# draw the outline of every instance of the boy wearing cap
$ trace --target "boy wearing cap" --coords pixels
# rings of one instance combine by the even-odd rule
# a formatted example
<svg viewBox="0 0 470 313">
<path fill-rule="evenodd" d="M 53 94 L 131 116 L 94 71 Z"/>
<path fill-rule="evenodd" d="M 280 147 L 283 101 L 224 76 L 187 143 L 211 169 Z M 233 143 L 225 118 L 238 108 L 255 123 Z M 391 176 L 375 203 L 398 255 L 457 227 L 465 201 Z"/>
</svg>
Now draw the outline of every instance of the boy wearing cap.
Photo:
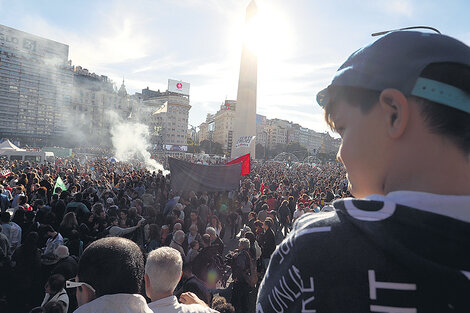
<svg viewBox="0 0 470 313">
<path fill-rule="evenodd" d="M 350 191 L 357 199 L 351 198 L 334 201 L 334 211 L 317 214 L 305 214 L 296 222 L 293 230 L 274 253 L 258 295 L 257 312 L 470 312 L 470 193 L 470 47 L 445 35 L 416 32 L 400 31 L 387 34 L 372 44 L 357 51 L 340 67 L 330 86 L 317 95 L 318 103 L 323 106 L 328 124 L 342 136 L 342 144 L 337 156 L 347 170 Z"/>
</svg>

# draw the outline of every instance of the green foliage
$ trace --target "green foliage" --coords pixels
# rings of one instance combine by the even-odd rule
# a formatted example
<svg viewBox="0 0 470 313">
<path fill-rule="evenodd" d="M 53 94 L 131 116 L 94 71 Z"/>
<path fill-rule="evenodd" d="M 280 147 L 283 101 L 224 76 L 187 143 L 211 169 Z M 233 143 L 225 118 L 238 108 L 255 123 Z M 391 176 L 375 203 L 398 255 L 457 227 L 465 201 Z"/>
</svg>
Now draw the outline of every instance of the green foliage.
<svg viewBox="0 0 470 313">
<path fill-rule="evenodd" d="M 267 152 L 262 144 L 258 143 L 257 145 L 256 143 L 255 149 L 256 159 L 264 159 L 266 155 L 267 158 L 267 154 L 264 154 Z"/>
<path fill-rule="evenodd" d="M 220 143 L 211 141 L 209 140 L 202 140 L 199 145 L 200 151 L 203 151 L 208 154 L 212 154 L 223 155 L 223 151 L 222 146 Z"/>
</svg>

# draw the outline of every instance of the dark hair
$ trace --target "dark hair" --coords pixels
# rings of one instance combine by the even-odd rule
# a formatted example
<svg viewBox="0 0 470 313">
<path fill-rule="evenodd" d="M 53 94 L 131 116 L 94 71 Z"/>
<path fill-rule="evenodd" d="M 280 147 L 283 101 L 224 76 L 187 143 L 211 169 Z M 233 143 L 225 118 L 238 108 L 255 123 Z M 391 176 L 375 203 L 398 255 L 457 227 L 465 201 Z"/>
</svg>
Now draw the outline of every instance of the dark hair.
<svg viewBox="0 0 470 313">
<path fill-rule="evenodd" d="M 75 194 L 74 199 L 75 202 L 79 202 L 82 201 L 83 198 L 82 193 L 79 192 Z"/>
<path fill-rule="evenodd" d="M 254 243 L 256 240 L 255 235 L 250 231 L 249 231 L 245 233 L 244 237 L 248 239 L 249 240 L 251 245 L 254 245 Z"/>
<path fill-rule="evenodd" d="M 97 240 L 89 245 L 85 250 L 79 262 L 78 273 L 79 280 L 90 284 L 96 291 L 96 297 L 100 297 L 104 295 L 121 293 L 132 294 L 136 294 L 140 292 L 144 274 L 144 260 L 142 252 L 136 244 L 128 239 L 115 237 L 110 237 Z"/>
<path fill-rule="evenodd" d="M 2 212 L 0 216 L 0 218 L 1 222 L 5 223 L 9 223 L 10 221 L 10 213 L 8 212 Z"/>
<path fill-rule="evenodd" d="M 428 129 L 433 133 L 444 136 L 450 140 L 461 150 L 466 154 L 470 154 L 470 114 L 452 107 L 414 96 L 408 97 L 420 106 L 420 111 Z M 347 99 L 350 104 L 360 107 L 362 113 L 367 114 L 378 102 L 380 95 L 380 91 L 374 91 L 362 88 L 345 86 L 330 86 L 328 90 L 329 94 L 330 100 L 325 106 L 325 120 L 332 130 L 336 130 L 331 117 L 336 103 L 341 100 Z M 421 72 L 420 77 L 431 79 L 456 87 L 470 95 L 470 67 L 456 63 L 434 63 L 429 65 Z"/>
<path fill-rule="evenodd" d="M 447 137 L 460 149 L 466 154 L 470 154 L 470 113 L 465 112 L 454 108 L 424 99 L 413 97 L 418 100 L 421 106 L 421 113 L 427 126 L 431 132 Z M 432 79 L 455 87 L 467 93 L 467 96 L 470 96 L 470 67 L 455 63 L 436 63 L 428 66 L 423 70 L 420 76 L 426 78 Z"/>
<path fill-rule="evenodd" d="M 44 313 L 65 313 L 65 308 L 63 304 L 61 302 L 57 301 L 50 301 L 44 305 L 43 310 Z"/>
<path fill-rule="evenodd" d="M 28 199 L 29 198 L 25 195 L 21 196 L 19 196 L 19 205 L 23 205 L 27 203 Z"/>
<path fill-rule="evenodd" d="M 65 279 L 63 275 L 59 274 L 54 274 L 49 277 L 47 283 L 52 291 L 55 293 L 59 292 L 60 291 L 64 288 L 65 288 Z"/>
<path fill-rule="evenodd" d="M 267 217 L 264 222 L 266 226 L 268 226 L 269 229 L 271 229 L 273 225 L 273 222 L 271 218 Z"/>
<path fill-rule="evenodd" d="M 195 245 L 199 243 L 197 240 L 193 240 L 190 244 L 190 247 L 194 249 Z"/>
<path fill-rule="evenodd" d="M 209 234 L 203 234 L 202 236 L 202 240 L 204 244 L 209 245 L 210 245 L 211 241 L 210 236 Z"/>
<path fill-rule="evenodd" d="M 155 240 L 160 241 L 161 234 L 160 233 L 160 227 L 156 224 L 150 224 L 149 227 L 149 239 L 151 240 Z"/>
<path fill-rule="evenodd" d="M 104 208 L 104 207 L 102 203 L 98 202 L 99 203 L 95 203 L 92 207 L 92 211 L 94 212 L 98 212 L 98 215 Z"/>
</svg>

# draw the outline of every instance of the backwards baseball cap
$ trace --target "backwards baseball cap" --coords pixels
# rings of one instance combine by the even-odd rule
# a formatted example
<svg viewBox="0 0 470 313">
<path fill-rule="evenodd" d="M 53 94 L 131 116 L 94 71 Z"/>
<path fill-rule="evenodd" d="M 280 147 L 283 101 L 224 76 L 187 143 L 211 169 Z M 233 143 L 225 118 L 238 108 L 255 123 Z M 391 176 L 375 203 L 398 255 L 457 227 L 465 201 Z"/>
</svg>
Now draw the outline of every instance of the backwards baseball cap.
<svg viewBox="0 0 470 313">
<path fill-rule="evenodd" d="M 399 90 L 406 96 L 415 96 L 446 105 L 470 113 L 470 95 L 462 90 L 451 85 L 419 76 L 428 65 L 435 63 L 456 63 L 470 67 L 470 47 L 459 41 L 446 35 L 413 31 L 395 31 L 387 34 L 371 44 L 360 49 L 353 53 L 337 71 L 330 85 L 317 94 L 317 101 L 323 108 L 330 100 L 329 91 L 330 87 L 338 86 L 363 88 L 375 91 L 381 91 L 388 88 L 393 88 Z"/>
</svg>

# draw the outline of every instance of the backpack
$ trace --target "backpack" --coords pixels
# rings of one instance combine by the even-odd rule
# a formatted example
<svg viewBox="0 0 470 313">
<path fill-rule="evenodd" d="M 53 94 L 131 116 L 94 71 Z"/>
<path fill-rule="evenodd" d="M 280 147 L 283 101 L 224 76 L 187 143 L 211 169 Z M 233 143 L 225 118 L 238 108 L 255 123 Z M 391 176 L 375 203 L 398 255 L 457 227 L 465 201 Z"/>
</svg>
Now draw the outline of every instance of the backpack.
<svg viewBox="0 0 470 313">
<path fill-rule="evenodd" d="M 236 260 L 242 253 L 246 255 L 247 257 L 248 264 L 246 264 L 249 269 L 248 276 L 249 274 L 249 281 L 247 281 L 250 287 L 254 288 L 256 285 L 258 281 L 258 274 L 256 264 L 256 260 L 253 260 L 248 251 L 244 250 L 234 255 L 230 261 L 230 265 L 232 268 L 232 273 L 237 264 Z M 237 269 L 240 270 L 245 270 L 243 269 Z"/>
</svg>

